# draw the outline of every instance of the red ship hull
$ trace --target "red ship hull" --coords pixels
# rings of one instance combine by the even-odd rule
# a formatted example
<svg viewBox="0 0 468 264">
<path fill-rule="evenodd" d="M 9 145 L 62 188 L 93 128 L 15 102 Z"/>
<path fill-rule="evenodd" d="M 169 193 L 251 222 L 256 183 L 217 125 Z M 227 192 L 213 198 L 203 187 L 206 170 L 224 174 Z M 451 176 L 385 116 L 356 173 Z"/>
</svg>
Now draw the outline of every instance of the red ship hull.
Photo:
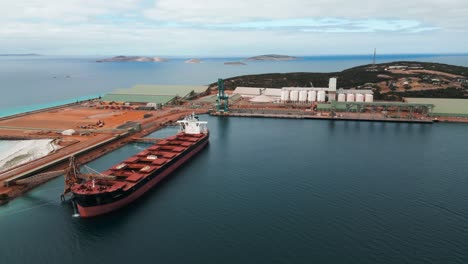
<svg viewBox="0 0 468 264">
<path fill-rule="evenodd" d="M 100 205 L 92 206 L 83 206 L 78 203 L 76 205 L 79 215 L 84 218 L 93 217 L 109 213 L 127 205 L 135 200 L 140 197 L 182 165 L 190 159 L 205 147 L 208 143 L 208 136 L 197 146 L 191 150 L 178 160 L 165 169 L 155 177 L 150 180 L 142 186 L 128 195 L 124 198 L 117 200 L 113 202 Z"/>
</svg>

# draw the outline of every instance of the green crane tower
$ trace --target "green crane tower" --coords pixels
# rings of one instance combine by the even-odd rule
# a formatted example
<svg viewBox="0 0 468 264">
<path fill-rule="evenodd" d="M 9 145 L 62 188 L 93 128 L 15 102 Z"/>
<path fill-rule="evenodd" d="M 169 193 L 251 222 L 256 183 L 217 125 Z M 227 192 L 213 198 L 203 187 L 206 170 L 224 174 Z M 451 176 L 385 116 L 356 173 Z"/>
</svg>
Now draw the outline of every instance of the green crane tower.
<svg viewBox="0 0 468 264">
<path fill-rule="evenodd" d="M 225 94 L 224 80 L 222 79 L 218 79 L 218 97 L 216 101 L 217 112 L 218 111 L 219 112 L 223 111 L 224 112 L 228 112 L 229 110 L 229 104 L 228 102 L 229 96 Z"/>
</svg>

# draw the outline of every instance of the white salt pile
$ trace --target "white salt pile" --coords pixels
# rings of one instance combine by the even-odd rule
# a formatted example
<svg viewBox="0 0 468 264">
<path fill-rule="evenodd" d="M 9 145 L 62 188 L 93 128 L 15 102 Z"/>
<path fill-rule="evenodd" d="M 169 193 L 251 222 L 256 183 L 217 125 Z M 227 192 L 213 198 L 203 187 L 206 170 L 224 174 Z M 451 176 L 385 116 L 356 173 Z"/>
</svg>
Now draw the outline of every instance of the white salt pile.
<svg viewBox="0 0 468 264">
<path fill-rule="evenodd" d="M 41 139 L 37 140 L 4 140 L 0 141 L 0 172 L 7 170 L 10 168 L 23 164 L 42 157 L 50 153 L 55 148 L 53 144 L 51 139 Z"/>
</svg>

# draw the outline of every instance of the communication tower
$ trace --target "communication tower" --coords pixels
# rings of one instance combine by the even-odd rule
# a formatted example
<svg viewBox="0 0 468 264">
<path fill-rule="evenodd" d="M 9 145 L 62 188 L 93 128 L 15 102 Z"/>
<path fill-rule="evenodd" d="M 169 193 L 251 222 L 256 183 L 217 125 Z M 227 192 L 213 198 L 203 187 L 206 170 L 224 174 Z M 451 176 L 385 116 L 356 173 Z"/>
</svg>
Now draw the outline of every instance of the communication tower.
<svg viewBox="0 0 468 264">
<path fill-rule="evenodd" d="M 373 62 L 373 66 L 375 69 L 376 59 L 376 48 L 374 48 Z"/>
</svg>

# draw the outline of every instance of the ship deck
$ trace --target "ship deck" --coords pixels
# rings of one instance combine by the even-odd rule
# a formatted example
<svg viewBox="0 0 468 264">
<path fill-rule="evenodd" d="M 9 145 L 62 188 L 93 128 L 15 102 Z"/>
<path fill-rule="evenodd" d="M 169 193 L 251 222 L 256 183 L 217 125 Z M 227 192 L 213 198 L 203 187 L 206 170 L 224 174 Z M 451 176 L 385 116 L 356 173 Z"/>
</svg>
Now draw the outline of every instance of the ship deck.
<svg viewBox="0 0 468 264">
<path fill-rule="evenodd" d="M 83 195 L 89 195 L 113 192 L 119 190 L 127 191 L 163 167 L 167 163 L 176 158 L 186 150 L 207 136 L 206 134 L 193 134 L 179 133 L 179 134 L 166 138 L 160 141 L 137 154 L 131 157 L 103 172 L 102 174 L 115 177 L 115 180 L 104 179 L 90 180 L 72 187 L 72 191 L 76 194 Z"/>
</svg>

